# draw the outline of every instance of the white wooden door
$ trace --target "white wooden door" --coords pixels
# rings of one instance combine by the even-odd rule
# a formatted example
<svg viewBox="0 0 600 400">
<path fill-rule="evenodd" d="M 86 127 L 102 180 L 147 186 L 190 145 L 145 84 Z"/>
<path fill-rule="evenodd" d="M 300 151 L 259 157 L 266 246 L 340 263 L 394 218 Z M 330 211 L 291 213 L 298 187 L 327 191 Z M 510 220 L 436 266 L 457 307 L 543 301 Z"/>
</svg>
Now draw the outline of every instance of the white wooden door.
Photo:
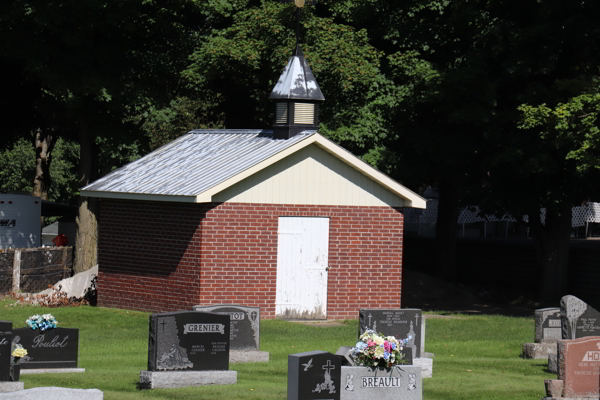
<svg viewBox="0 0 600 400">
<path fill-rule="evenodd" d="M 327 295 L 329 224 L 329 218 L 309 217 L 280 217 L 278 225 L 277 279 L 276 296 L 276 317 L 290 319 L 326 319 L 327 305 Z"/>
</svg>

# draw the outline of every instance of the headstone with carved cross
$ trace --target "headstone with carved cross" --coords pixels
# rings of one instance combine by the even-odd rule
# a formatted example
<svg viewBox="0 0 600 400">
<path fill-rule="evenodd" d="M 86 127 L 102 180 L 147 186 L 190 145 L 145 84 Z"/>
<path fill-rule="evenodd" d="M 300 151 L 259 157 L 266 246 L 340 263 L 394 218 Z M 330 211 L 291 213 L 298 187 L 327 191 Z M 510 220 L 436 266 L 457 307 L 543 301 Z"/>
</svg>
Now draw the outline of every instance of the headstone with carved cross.
<svg viewBox="0 0 600 400">
<path fill-rule="evenodd" d="M 312 351 L 310 352 L 292 354 L 288 355 L 288 400 L 340 400 L 341 362 L 340 357 L 324 351 Z"/>
</svg>

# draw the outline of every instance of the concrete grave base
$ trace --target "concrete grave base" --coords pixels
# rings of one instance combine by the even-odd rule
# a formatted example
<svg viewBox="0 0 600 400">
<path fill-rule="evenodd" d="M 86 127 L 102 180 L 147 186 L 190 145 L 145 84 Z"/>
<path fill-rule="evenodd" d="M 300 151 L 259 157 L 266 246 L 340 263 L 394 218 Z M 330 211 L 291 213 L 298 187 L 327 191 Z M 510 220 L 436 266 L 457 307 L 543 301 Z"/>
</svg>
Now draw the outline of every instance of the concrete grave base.
<svg viewBox="0 0 600 400">
<path fill-rule="evenodd" d="M 177 388 L 193 386 L 226 385 L 235 384 L 237 381 L 237 371 L 224 370 L 202 371 L 148 371 L 144 370 L 140 372 L 140 387 L 144 389 L 171 388 Z"/>
<path fill-rule="evenodd" d="M 15 382 L 9 381 L 0 381 L 0 393 L 5 393 L 23 390 L 24 388 L 24 382 L 19 381 Z"/>
<path fill-rule="evenodd" d="M 422 389 L 421 367 L 413 365 L 397 366 L 388 369 L 382 368 L 382 369 L 359 366 L 341 366 L 340 400 L 368 400 L 372 399 L 383 400 L 422 400 Z"/>
<path fill-rule="evenodd" d="M 600 398 L 598 397 L 584 397 L 586 398 L 579 397 L 575 398 L 571 397 L 541 397 L 540 400 L 599 400 Z"/>
<path fill-rule="evenodd" d="M 523 346 L 523 358 L 530 359 L 547 359 L 550 354 L 557 354 L 557 343 L 525 343 Z"/>
<path fill-rule="evenodd" d="M 433 365 L 433 359 L 424 357 L 419 357 L 421 358 L 417 358 L 413 359 L 413 364 L 414 366 L 418 366 L 421 368 L 421 372 L 422 378 L 430 378 L 432 377 Z"/>
<path fill-rule="evenodd" d="M 21 375 L 35 374 L 56 373 L 81 373 L 85 372 L 85 368 L 47 368 L 45 369 L 21 369 L 20 372 Z"/>
<path fill-rule="evenodd" d="M 242 363 L 265 362 L 269 362 L 269 352 L 259 351 L 231 351 L 230 349 L 229 356 L 229 363 Z"/>
<path fill-rule="evenodd" d="M 3 400 L 81 400 L 104 400 L 103 392 L 98 389 L 76 389 L 57 387 L 40 387 L 9 393 L 0 394 L 0 399 Z M 13 382 L 16 383 L 23 383 L 21 382 Z"/>
</svg>

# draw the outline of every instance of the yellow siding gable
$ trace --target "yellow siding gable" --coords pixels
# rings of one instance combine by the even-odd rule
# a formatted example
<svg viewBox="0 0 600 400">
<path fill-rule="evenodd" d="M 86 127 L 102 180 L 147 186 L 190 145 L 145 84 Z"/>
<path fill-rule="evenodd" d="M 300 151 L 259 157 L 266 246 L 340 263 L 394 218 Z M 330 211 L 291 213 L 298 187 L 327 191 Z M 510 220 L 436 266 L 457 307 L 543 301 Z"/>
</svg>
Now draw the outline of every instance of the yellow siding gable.
<svg viewBox="0 0 600 400">
<path fill-rule="evenodd" d="M 404 199 L 400 197 L 315 144 L 312 144 L 300 150 L 214 195 L 213 202 L 227 202 L 281 204 L 339 205 L 352 206 L 385 206 L 400 207 L 404 206 Z"/>
</svg>

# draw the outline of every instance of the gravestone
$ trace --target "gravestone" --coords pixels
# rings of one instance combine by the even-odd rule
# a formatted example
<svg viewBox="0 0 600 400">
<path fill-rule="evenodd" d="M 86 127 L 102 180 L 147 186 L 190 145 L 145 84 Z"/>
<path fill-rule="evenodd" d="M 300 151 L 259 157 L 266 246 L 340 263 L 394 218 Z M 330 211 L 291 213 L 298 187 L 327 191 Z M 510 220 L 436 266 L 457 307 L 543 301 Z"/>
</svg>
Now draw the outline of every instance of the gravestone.
<svg viewBox="0 0 600 400">
<path fill-rule="evenodd" d="M 229 315 L 223 315 L 193 311 L 173 312 L 152 314 L 149 318 L 148 371 L 141 371 L 140 378 L 140 383 L 143 388 L 169 388 L 218 384 L 231 384 L 236 382 L 236 371 L 228 371 L 229 363 L 230 323 Z"/>
<path fill-rule="evenodd" d="M 395 366 L 391 368 L 376 368 L 343 366 L 341 370 L 342 377 L 342 385 L 340 389 L 340 400 L 365 400 L 369 399 L 386 400 L 422 400 L 422 379 L 420 367 L 412 365 L 410 366 Z"/>
<path fill-rule="evenodd" d="M 562 340 L 558 342 L 558 349 L 559 369 L 558 380 L 545 381 L 548 397 L 543 399 L 552 399 L 557 398 L 557 388 L 562 388 L 562 394 L 560 398 L 568 399 L 593 398 L 597 399 L 600 395 L 600 336 L 586 337 L 570 340 Z"/>
<path fill-rule="evenodd" d="M 247 307 L 236 305 L 219 305 L 205 306 L 199 305 L 192 308 L 195 311 L 207 312 L 230 316 L 230 350 L 240 350 L 244 351 L 251 350 L 260 350 L 260 307 Z"/>
<path fill-rule="evenodd" d="M 0 382 L 5 382 L 10 381 L 11 369 L 12 336 L 12 332 L 8 331 L 0 331 Z"/>
<path fill-rule="evenodd" d="M 12 321 L 0 321 L 0 332 L 5 332 L 12 331 Z"/>
<path fill-rule="evenodd" d="M 535 326 L 534 343 L 525 343 L 523 346 L 523 357 L 531 359 L 546 359 L 551 355 L 556 355 L 557 341 L 562 339 L 561 316 L 560 308 L 546 308 L 535 310 Z"/>
<path fill-rule="evenodd" d="M 422 327 L 423 321 L 421 309 L 361 309 L 359 312 L 359 337 L 367 328 L 388 336 L 393 336 L 399 339 L 411 338 L 405 347 L 409 352 L 412 359 L 421 357 L 422 345 Z"/>
<path fill-rule="evenodd" d="M 324 351 L 313 351 L 309 352 L 293 354 L 288 355 L 288 400 L 340 400 L 340 386 L 341 362 L 340 357 Z"/>
<path fill-rule="evenodd" d="M 590 336 L 600 336 L 600 313 L 583 301 L 574 296 L 568 295 L 562 298 L 560 303 L 562 324 L 562 339 L 572 339 Z"/>
<path fill-rule="evenodd" d="M 555 343 L 562 339 L 561 318 L 561 313 L 560 308 L 555 307 L 553 308 L 547 308 L 535 310 L 535 343 Z"/>
<path fill-rule="evenodd" d="M 13 329 L 13 343 L 20 343 L 28 352 L 27 356 L 23 357 L 20 362 L 21 371 L 31 369 L 73 369 L 77 368 L 78 358 L 78 351 L 79 329 L 73 328 L 54 328 L 41 332 L 28 327 Z"/>
</svg>

